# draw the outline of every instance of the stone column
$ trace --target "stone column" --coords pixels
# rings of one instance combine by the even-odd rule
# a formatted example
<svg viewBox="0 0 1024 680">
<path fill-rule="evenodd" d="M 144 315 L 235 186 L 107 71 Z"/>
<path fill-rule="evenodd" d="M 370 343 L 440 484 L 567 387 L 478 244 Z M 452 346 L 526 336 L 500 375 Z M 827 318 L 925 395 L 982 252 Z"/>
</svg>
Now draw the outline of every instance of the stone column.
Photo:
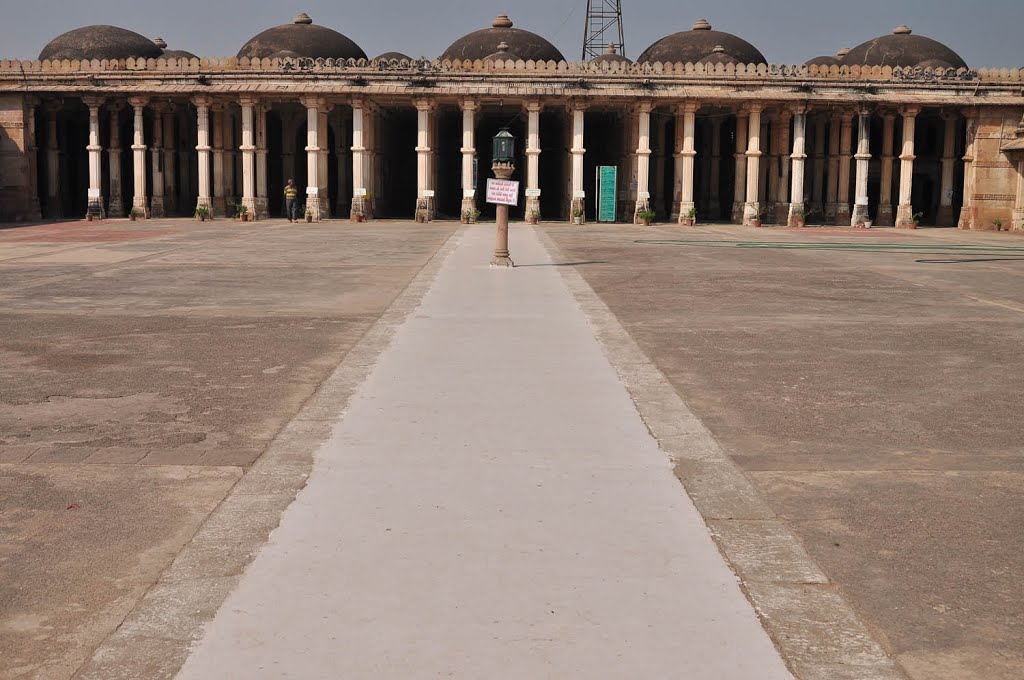
<svg viewBox="0 0 1024 680">
<path fill-rule="evenodd" d="M 123 102 L 114 102 L 108 108 L 110 115 L 110 126 L 108 156 L 108 183 L 109 197 L 107 213 L 109 217 L 118 218 L 125 216 L 122 195 L 122 151 L 120 137 L 120 127 L 119 123 L 120 113 L 123 108 Z"/>
<path fill-rule="evenodd" d="M 759 216 L 761 208 L 759 201 L 760 159 L 762 153 L 760 149 L 761 129 L 761 113 L 764 105 L 759 102 L 754 102 L 747 105 L 749 113 L 749 140 L 746 153 L 747 165 L 747 187 L 743 223 L 748 226 L 753 224 Z"/>
<path fill-rule="evenodd" d="M 353 193 L 351 210 L 353 214 L 361 214 L 370 219 L 370 206 L 366 198 L 368 187 L 365 159 L 366 149 L 364 145 L 365 119 L 366 113 L 363 100 L 355 98 L 352 102 L 352 171 Z"/>
<path fill-rule="evenodd" d="M 858 147 L 856 157 L 855 203 L 851 219 L 851 226 L 862 226 L 870 220 L 869 210 L 868 187 L 869 164 L 871 159 L 870 146 L 871 112 L 866 106 L 858 110 Z"/>
<path fill-rule="evenodd" d="M 883 114 L 883 128 L 880 187 L 880 196 L 879 207 L 876 219 L 877 224 L 884 226 L 892 226 L 894 222 L 892 200 L 893 167 L 895 158 L 893 154 L 895 113 L 886 110 Z"/>
<path fill-rule="evenodd" d="M 774 196 L 771 187 L 769 175 L 774 174 L 775 165 L 770 157 L 775 147 L 769 136 L 769 117 L 768 113 L 763 113 L 760 122 L 759 143 L 762 147 L 768 145 L 767 150 L 769 154 L 768 162 L 764 163 L 759 162 L 758 189 L 760 208 L 766 216 L 772 215 Z"/>
<path fill-rule="evenodd" d="M 541 152 L 539 122 L 542 103 L 538 100 L 530 100 L 526 105 L 528 118 L 526 155 L 527 165 L 527 180 L 525 214 L 528 216 L 536 212 L 539 216 L 540 210 L 539 161 Z M 464 157 L 464 173 L 465 171 L 465 155 Z"/>
<path fill-rule="evenodd" d="M 231 106 L 226 104 L 223 116 L 225 126 L 224 131 L 224 159 L 223 163 L 224 169 L 225 199 L 228 214 L 234 216 L 234 207 L 238 202 L 236 185 L 235 152 L 235 133 L 234 114 Z"/>
<path fill-rule="evenodd" d="M 178 210 L 177 199 L 177 165 L 175 108 L 173 104 L 168 104 L 162 113 L 162 120 L 164 148 L 164 196 L 165 214 L 173 214 Z"/>
<path fill-rule="evenodd" d="M 695 134 L 696 112 L 700 107 L 700 103 L 693 101 L 686 101 L 679 109 L 677 120 L 682 119 L 682 149 L 680 153 L 682 162 L 681 183 L 681 197 L 678 218 L 679 222 L 695 218 L 694 183 L 694 167 L 696 154 L 695 145 Z"/>
<path fill-rule="evenodd" d="M 814 161 L 812 185 L 812 193 L 810 211 L 818 213 L 823 217 L 825 208 L 824 201 L 824 181 L 826 166 L 826 158 L 825 151 L 827 143 L 827 119 L 819 113 L 815 116 L 814 151 L 813 155 Z"/>
<path fill-rule="evenodd" d="M 736 139 L 735 143 L 736 147 L 734 156 L 735 162 L 734 199 L 732 213 L 732 223 L 743 223 L 744 219 L 746 192 L 746 173 L 747 167 L 746 152 L 748 145 L 748 132 L 749 112 L 745 108 L 737 111 Z"/>
<path fill-rule="evenodd" d="M 838 176 L 838 185 L 836 223 L 844 225 L 849 224 L 852 218 L 850 202 L 850 173 L 852 161 L 852 124 L 854 112 L 849 110 L 843 110 L 841 117 L 841 143 L 840 162 Z"/>
<path fill-rule="evenodd" d="M 89 166 L 88 212 L 101 219 L 105 216 L 102 189 L 102 160 L 101 155 L 99 110 L 103 103 L 103 97 L 87 96 L 82 99 L 89 109 L 89 139 L 87 147 Z"/>
<path fill-rule="evenodd" d="M 58 218 L 63 217 L 63 208 L 60 202 L 61 198 L 60 161 L 61 155 L 59 147 L 57 112 L 62 108 L 62 102 L 58 100 L 47 100 L 45 108 L 46 114 L 47 136 L 46 148 L 47 160 L 47 218 Z"/>
<path fill-rule="evenodd" d="M 793 116 L 792 177 L 787 223 L 789 227 L 803 227 L 805 223 L 805 208 L 804 185 L 806 150 L 806 132 L 807 114 L 805 106 L 798 106 L 795 110 Z"/>
<path fill-rule="evenodd" d="M 716 115 L 711 120 L 711 143 L 710 166 L 710 194 L 707 214 L 710 219 L 717 220 L 721 218 L 720 176 L 721 172 L 721 141 L 722 119 Z"/>
<path fill-rule="evenodd" d="M 264 219 L 269 217 L 268 168 L 267 113 L 270 105 L 264 104 L 258 104 L 255 109 L 256 161 L 256 190 L 255 213 L 257 219 Z"/>
<path fill-rule="evenodd" d="M 840 111 L 834 111 L 830 119 L 828 171 L 828 186 L 826 196 L 826 204 L 825 208 L 826 222 L 836 224 L 838 208 L 838 192 L 839 182 L 841 129 L 841 115 Z"/>
<path fill-rule="evenodd" d="M 475 115 L 478 108 L 477 102 L 473 100 L 464 100 L 461 104 L 463 129 L 461 150 L 462 158 L 462 166 L 461 170 L 462 182 L 462 196 L 461 211 L 465 213 L 475 211 L 477 204 L 475 194 L 476 189 L 473 170 L 474 160 L 476 156 L 475 141 Z M 527 149 L 528 163 L 530 162 L 530 148 Z M 531 209 L 528 202 L 527 210 Z"/>
<path fill-rule="evenodd" d="M 572 168 L 571 177 L 572 181 L 571 204 L 571 211 L 583 210 L 585 204 L 584 179 L 583 175 L 585 150 L 584 143 L 584 118 L 585 106 L 574 102 L 571 109 L 572 117 L 572 144 L 570 149 Z"/>
<path fill-rule="evenodd" d="M 161 218 L 166 217 L 165 194 L 165 166 L 163 132 L 162 116 L 167 104 L 163 102 L 157 102 L 151 107 L 153 112 L 153 143 L 150 155 L 152 180 L 153 184 L 152 191 L 152 197 L 150 201 L 150 217 Z"/>
<path fill-rule="evenodd" d="M 434 213 L 434 203 L 433 190 L 432 176 L 430 170 L 432 149 L 430 132 L 431 122 L 431 113 L 435 105 L 431 100 L 422 99 L 415 102 L 417 113 L 417 145 L 415 149 L 417 153 L 417 201 L 415 214 L 418 221 L 430 221 Z"/>
<path fill-rule="evenodd" d="M 664 189 L 665 183 L 665 169 L 666 156 L 665 152 L 667 119 L 659 115 L 654 120 L 654 127 L 655 131 L 653 161 L 653 210 L 660 215 L 666 215 L 669 210 L 667 203 Z"/>
<path fill-rule="evenodd" d="M 681 214 L 683 178 L 684 172 L 684 156 L 683 152 L 685 144 L 685 122 L 681 105 L 676 108 L 675 123 L 675 137 L 673 146 L 674 166 L 674 173 L 673 202 L 669 220 L 678 221 Z"/>
<path fill-rule="evenodd" d="M 330 150 L 329 135 L 329 112 L 334 107 L 322 99 L 317 111 L 318 118 L 317 133 L 317 160 L 318 168 L 317 177 L 318 181 L 319 215 L 318 219 L 329 219 L 331 206 L 329 174 L 329 154 Z"/>
<path fill-rule="evenodd" d="M 941 161 L 941 179 L 940 202 L 936 222 L 937 226 L 953 226 L 955 222 L 953 209 L 954 179 L 956 143 L 956 134 L 960 118 L 953 112 L 943 112 L 942 118 L 944 122 L 944 140 L 943 155 Z"/>
<path fill-rule="evenodd" d="M 625 132 L 621 165 L 624 169 L 625 177 L 626 198 L 617 204 L 617 220 L 624 221 L 632 221 L 635 211 L 630 212 L 629 208 L 634 207 L 637 199 L 639 185 L 638 178 L 638 155 L 636 151 L 639 147 L 639 117 L 637 111 L 634 107 L 629 107 L 621 119 L 621 124 Z M 591 199 L 591 204 L 595 203 Z"/>
<path fill-rule="evenodd" d="M 317 221 L 321 220 L 320 171 L 320 150 L 318 145 L 320 138 L 319 130 L 320 122 L 320 110 L 323 103 L 320 97 L 311 96 L 302 98 L 303 105 L 307 108 L 307 141 L 305 146 L 307 166 L 306 208 L 312 215 L 313 219 Z"/>
<path fill-rule="evenodd" d="M 778 206 L 781 181 L 781 169 L 780 160 L 784 152 L 782 144 L 781 125 L 781 113 L 773 110 L 762 118 L 762 132 L 764 133 L 766 120 L 770 127 L 769 151 L 766 164 L 762 164 L 762 172 L 767 171 L 767 191 L 764 195 L 765 206 L 770 220 L 774 222 L 778 222 Z M 765 138 L 762 133 L 762 144 Z"/>
<path fill-rule="evenodd" d="M 214 115 L 213 134 L 213 194 L 212 211 L 215 216 L 227 216 L 227 205 L 225 192 L 224 159 L 225 105 L 220 102 L 215 102 L 212 107 Z"/>
<path fill-rule="evenodd" d="M 649 210 L 650 205 L 650 157 L 651 153 L 650 142 L 650 124 L 652 103 L 648 101 L 643 101 L 636 108 L 638 139 L 638 144 L 636 149 L 637 161 L 637 194 L 634 208 L 633 223 L 637 224 L 642 223 L 638 215 L 641 211 Z"/>
<path fill-rule="evenodd" d="M 912 204 L 913 172 L 915 157 L 915 141 L 916 117 L 921 109 L 916 106 L 906 106 L 901 108 L 900 112 L 903 118 L 903 131 L 900 172 L 899 195 L 899 201 L 896 218 L 896 228 L 916 228 Z"/>
<path fill-rule="evenodd" d="M 38 179 L 38 165 L 39 161 L 37 140 L 36 111 L 39 101 L 37 97 L 28 94 L 25 98 L 24 116 L 25 132 L 25 147 L 28 169 L 28 177 L 29 203 L 27 215 L 28 220 L 37 220 L 42 218 L 40 202 Z"/>
<path fill-rule="evenodd" d="M 210 123 L 209 116 L 212 99 L 207 96 L 199 96 L 192 99 L 197 111 L 197 144 L 198 188 L 197 207 L 201 206 L 211 210 L 212 202 L 210 176 Z"/>
<path fill-rule="evenodd" d="M 256 149 L 255 118 L 254 114 L 257 103 L 257 98 L 244 94 L 239 101 L 241 108 L 241 132 L 242 136 L 240 148 L 242 155 L 242 203 L 247 209 L 253 219 L 258 218 L 256 195 L 256 170 L 255 153 Z"/>
<path fill-rule="evenodd" d="M 775 202 L 775 222 L 780 224 L 788 222 L 789 211 L 790 177 L 790 156 L 791 142 L 790 125 L 793 113 L 788 109 L 783 109 L 780 113 L 778 120 L 779 154 L 779 175 L 778 192 L 774 198 Z"/>
<path fill-rule="evenodd" d="M 978 114 L 977 109 L 970 108 L 964 110 L 963 115 L 965 116 L 966 126 L 965 153 L 963 158 L 964 166 L 964 179 L 963 200 L 958 225 L 959 229 L 971 229 L 973 225 L 973 214 L 975 171 L 974 161 L 975 157 L 975 142 L 977 127 L 977 120 Z"/>
</svg>

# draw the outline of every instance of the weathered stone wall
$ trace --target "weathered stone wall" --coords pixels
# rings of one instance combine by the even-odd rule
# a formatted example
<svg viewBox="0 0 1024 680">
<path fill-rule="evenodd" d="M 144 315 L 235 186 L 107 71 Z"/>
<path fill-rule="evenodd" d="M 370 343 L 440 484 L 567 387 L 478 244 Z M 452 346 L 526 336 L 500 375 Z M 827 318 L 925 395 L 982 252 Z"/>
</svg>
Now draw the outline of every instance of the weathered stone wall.
<svg viewBox="0 0 1024 680">
<path fill-rule="evenodd" d="M 1000 150 L 1002 146 L 1016 139 L 1016 131 L 1021 119 L 1021 112 L 1019 108 L 987 107 L 980 108 L 975 139 L 975 158 L 973 170 L 975 174 L 974 189 L 970 202 L 972 215 L 971 228 L 981 230 L 995 230 L 995 220 L 1001 220 L 1004 229 L 1009 229 L 1015 201 L 1018 178 L 1016 163 L 1012 161 Z"/>
<path fill-rule="evenodd" d="M 0 95 L 0 221 L 24 220 L 30 217 L 32 187 L 30 181 L 28 150 L 26 111 L 24 95 Z"/>
</svg>

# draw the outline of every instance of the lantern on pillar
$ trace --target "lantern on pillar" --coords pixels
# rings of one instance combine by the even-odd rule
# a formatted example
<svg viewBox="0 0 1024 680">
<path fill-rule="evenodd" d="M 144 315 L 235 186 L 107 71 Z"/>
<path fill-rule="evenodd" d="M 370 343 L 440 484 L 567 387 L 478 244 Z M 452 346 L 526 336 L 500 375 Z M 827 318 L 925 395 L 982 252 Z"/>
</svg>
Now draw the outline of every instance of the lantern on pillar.
<svg viewBox="0 0 1024 680">
<path fill-rule="evenodd" d="M 511 163 L 514 159 L 514 155 L 515 139 L 507 128 L 503 128 L 493 137 L 492 158 L 493 163 Z"/>
</svg>

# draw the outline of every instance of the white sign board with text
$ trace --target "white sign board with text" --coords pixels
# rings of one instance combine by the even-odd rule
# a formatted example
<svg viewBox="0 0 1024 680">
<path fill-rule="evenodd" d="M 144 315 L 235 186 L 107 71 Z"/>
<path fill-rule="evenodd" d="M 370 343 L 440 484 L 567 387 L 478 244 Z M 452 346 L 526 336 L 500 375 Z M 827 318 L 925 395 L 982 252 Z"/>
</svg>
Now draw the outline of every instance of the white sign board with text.
<svg viewBox="0 0 1024 680">
<path fill-rule="evenodd" d="M 493 204 L 513 206 L 518 206 L 519 188 L 519 182 L 510 180 L 501 180 L 488 177 L 486 185 L 486 202 Z"/>
</svg>

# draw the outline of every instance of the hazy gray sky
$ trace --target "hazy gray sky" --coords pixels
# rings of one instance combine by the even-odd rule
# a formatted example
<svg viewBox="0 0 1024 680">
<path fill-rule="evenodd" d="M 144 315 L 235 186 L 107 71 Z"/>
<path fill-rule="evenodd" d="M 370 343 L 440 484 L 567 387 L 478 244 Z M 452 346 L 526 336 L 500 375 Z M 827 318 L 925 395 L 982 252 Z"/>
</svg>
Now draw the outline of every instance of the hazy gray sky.
<svg viewBox="0 0 1024 680">
<path fill-rule="evenodd" d="M 517 27 L 535 31 L 553 42 L 569 60 L 580 58 L 587 0 L 518 0 L 514 2 L 483 2 L 479 0 L 378 0 L 362 1 L 296 0 L 296 4 L 205 0 L 90 0 L 78 3 L 65 0 L 1 0 L 0 57 L 35 58 L 48 40 L 72 28 L 102 22 L 126 27 L 151 37 L 162 36 L 172 49 L 186 49 L 202 56 L 233 56 L 249 38 L 268 27 L 289 22 L 300 11 L 306 11 L 316 23 L 332 27 L 356 41 L 370 57 L 392 49 L 414 56 L 437 56 L 460 35 L 488 26 L 498 13 L 508 13 Z M 773 63 L 801 63 L 819 54 L 829 54 L 888 32 L 903 22 L 916 32 L 945 42 L 973 66 L 1024 67 L 1024 48 L 1020 32 L 1024 26 L 1024 0 L 860 0 L 851 3 L 832 0 L 716 0 L 694 3 L 665 0 L 623 0 L 627 55 L 634 58 L 651 43 L 669 33 L 689 29 L 697 18 L 706 17 L 716 29 L 736 33 L 752 43 Z"/>
</svg>

